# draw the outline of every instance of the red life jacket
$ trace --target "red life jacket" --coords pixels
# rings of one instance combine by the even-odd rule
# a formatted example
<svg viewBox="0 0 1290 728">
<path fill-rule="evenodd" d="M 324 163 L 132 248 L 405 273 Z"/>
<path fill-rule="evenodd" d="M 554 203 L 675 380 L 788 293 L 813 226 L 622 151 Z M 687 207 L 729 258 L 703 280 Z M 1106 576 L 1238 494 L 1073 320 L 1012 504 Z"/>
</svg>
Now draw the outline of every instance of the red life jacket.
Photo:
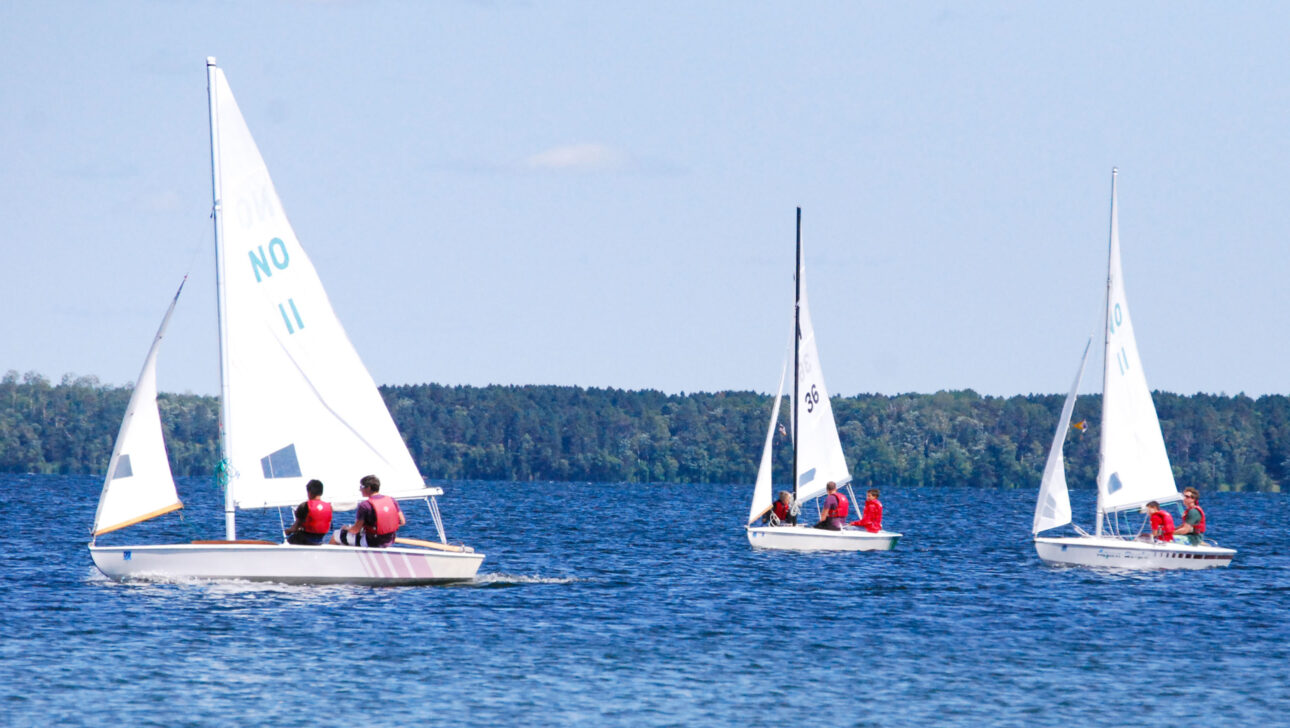
<svg viewBox="0 0 1290 728">
<path fill-rule="evenodd" d="M 369 524 L 365 525 L 364 531 L 370 537 L 387 535 L 396 532 L 400 526 L 399 519 L 400 511 L 397 501 L 387 496 L 375 494 L 367 499 L 373 510 L 376 520 L 375 529 Z"/>
<path fill-rule="evenodd" d="M 304 532 L 316 535 L 329 534 L 333 513 L 331 504 L 319 499 L 307 501 L 308 514 L 303 525 Z"/>
<path fill-rule="evenodd" d="M 824 516 L 827 519 L 837 518 L 844 519 L 848 511 L 848 502 L 844 495 L 840 492 L 835 492 L 826 496 L 826 504 Z M 827 504 L 827 497 L 834 497 L 834 505 L 830 508 Z"/>
<path fill-rule="evenodd" d="M 1206 532 L 1206 525 L 1205 514 L 1202 508 L 1197 504 L 1188 509 L 1186 514 L 1184 512 L 1184 523 L 1186 520 L 1186 515 L 1193 509 L 1200 513 L 1200 521 L 1193 526 L 1193 532 L 1198 534 Z"/>
<path fill-rule="evenodd" d="M 866 501 L 862 519 L 859 524 L 870 532 L 876 533 L 881 531 L 882 507 L 880 501 L 875 500 L 873 501 Z"/>
<path fill-rule="evenodd" d="M 1151 514 L 1150 521 L 1153 534 L 1156 529 L 1161 529 L 1161 534 L 1155 537 L 1160 541 L 1168 542 L 1173 540 L 1173 534 L 1175 529 L 1172 517 L 1169 513 L 1162 510 L 1159 510 Z"/>
<path fill-rule="evenodd" d="M 773 510 L 774 514 L 781 522 L 786 520 L 788 518 L 789 510 L 789 506 L 781 501 L 777 501 L 774 503 Z"/>
</svg>

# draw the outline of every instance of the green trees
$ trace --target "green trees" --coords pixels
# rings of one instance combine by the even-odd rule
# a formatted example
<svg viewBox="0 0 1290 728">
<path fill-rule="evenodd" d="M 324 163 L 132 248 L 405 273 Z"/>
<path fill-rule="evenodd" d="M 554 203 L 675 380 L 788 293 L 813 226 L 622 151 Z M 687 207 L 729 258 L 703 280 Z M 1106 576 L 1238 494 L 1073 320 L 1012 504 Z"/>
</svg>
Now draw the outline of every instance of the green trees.
<svg viewBox="0 0 1290 728">
<path fill-rule="evenodd" d="M 772 398 L 751 392 L 684 393 L 548 386 L 453 387 L 424 384 L 382 387 L 382 395 L 423 473 L 431 478 L 470 479 L 641 482 L 750 482 L 754 478 Z M 835 396 L 833 406 L 855 482 L 860 486 L 1037 487 L 1062 401 L 1060 394 L 986 398 L 969 390 L 928 394 Z M 1278 490 L 1290 477 L 1290 398 L 1280 395 L 1260 397 L 1154 394 L 1178 483 L 1208 490 Z M 128 388 L 102 386 L 95 379 L 66 377 L 55 386 L 37 374 L 9 372 L 0 381 L 0 472 L 102 473 L 129 396 Z M 172 467 L 177 476 L 210 474 L 218 457 L 216 399 L 188 394 L 162 394 L 159 401 Z M 1066 444 L 1068 480 L 1073 487 L 1092 487 L 1096 475 L 1099 402 L 1095 394 L 1077 402 L 1074 419 L 1088 422 L 1087 430 L 1072 429 Z M 790 482 L 791 455 L 785 435 L 776 435 L 775 483 Z M 789 407 L 782 407 L 781 422 L 788 428 Z"/>
</svg>

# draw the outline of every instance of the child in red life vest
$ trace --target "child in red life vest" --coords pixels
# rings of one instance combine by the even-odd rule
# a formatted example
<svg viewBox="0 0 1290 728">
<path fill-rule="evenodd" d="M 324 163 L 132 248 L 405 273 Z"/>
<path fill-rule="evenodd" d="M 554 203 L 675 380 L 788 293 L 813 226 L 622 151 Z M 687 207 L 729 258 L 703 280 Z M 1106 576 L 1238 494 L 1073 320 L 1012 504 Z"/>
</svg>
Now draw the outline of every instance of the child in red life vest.
<svg viewBox="0 0 1290 728">
<path fill-rule="evenodd" d="M 850 525 L 862 528 L 872 533 L 876 533 L 882 530 L 882 505 L 879 499 L 879 489 L 868 489 L 861 519 L 850 523 Z"/>
<path fill-rule="evenodd" d="M 288 543 L 298 545 L 321 545 L 329 533 L 332 519 L 332 506 L 320 498 L 323 492 L 323 483 L 315 478 L 307 483 L 306 488 L 309 499 L 295 508 L 293 525 L 284 530 L 284 535 L 288 536 Z"/>
<path fill-rule="evenodd" d="M 1168 512 L 1161 510 L 1157 501 L 1151 501 L 1145 505 L 1148 511 L 1152 536 L 1157 540 L 1163 542 L 1173 542 L 1174 527 L 1173 518 Z"/>
</svg>

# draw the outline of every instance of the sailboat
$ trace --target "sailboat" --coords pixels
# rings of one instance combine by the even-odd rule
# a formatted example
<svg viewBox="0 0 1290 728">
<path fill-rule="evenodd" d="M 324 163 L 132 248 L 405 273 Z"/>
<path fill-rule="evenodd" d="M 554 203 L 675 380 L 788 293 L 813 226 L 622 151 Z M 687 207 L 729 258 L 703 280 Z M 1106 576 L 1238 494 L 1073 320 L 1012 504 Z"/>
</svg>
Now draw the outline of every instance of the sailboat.
<svg viewBox="0 0 1290 728">
<path fill-rule="evenodd" d="M 793 485 L 794 506 L 823 496 L 830 480 L 849 494 L 852 514 L 860 506 L 849 484 L 851 480 L 821 369 L 815 335 L 810 315 L 802 262 L 801 211 L 798 207 L 796 241 L 794 354 L 792 407 Z M 763 549 L 812 551 L 823 550 L 859 551 L 890 550 L 894 548 L 901 534 L 882 530 L 876 533 L 847 526 L 840 531 L 818 529 L 805 525 L 758 525 L 773 505 L 771 469 L 774 442 L 787 370 L 787 360 L 782 370 L 760 463 L 746 529 L 752 547 Z"/>
<path fill-rule="evenodd" d="M 474 579 L 484 555 L 446 540 L 436 498 L 443 490 L 426 486 L 373 381 L 337 319 L 316 272 L 288 222 L 264 162 L 240 112 L 222 71 L 210 57 L 207 66 L 211 142 L 217 303 L 219 323 L 221 460 L 217 472 L 224 487 L 225 539 L 178 544 L 109 546 L 96 544 L 99 536 L 182 508 L 167 460 L 157 402 L 156 369 L 158 352 L 183 284 L 168 307 L 135 387 L 108 466 L 88 549 L 97 568 L 110 579 L 230 579 L 309 584 L 415 585 Z M 381 495 L 425 501 L 439 541 L 400 538 L 390 547 L 308 546 L 237 538 L 236 515 L 241 510 L 288 507 L 305 500 L 305 482 L 318 477 L 337 513 L 333 526 L 347 524 L 340 511 L 355 507 L 361 499 L 358 480 L 369 473 L 381 478 Z"/>
<path fill-rule="evenodd" d="M 1072 516 L 1064 468 L 1063 447 L 1091 343 L 1087 344 L 1073 386 L 1067 395 L 1042 477 L 1032 529 L 1036 550 L 1043 562 L 1053 564 L 1144 569 L 1199 569 L 1229 565 L 1237 551 L 1206 542 L 1192 546 L 1183 540 L 1163 542 L 1152 538 L 1144 516 L 1136 517 L 1150 501 L 1156 501 L 1162 509 L 1172 508 L 1181 500 L 1166 451 L 1158 418 L 1141 364 L 1126 299 L 1121 265 L 1116 192 L 1117 170 L 1113 169 L 1107 291 L 1104 332 L 1105 346 L 1096 525 L 1092 536 L 1076 526 L 1076 536 L 1042 537 L 1041 532 L 1071 524 Z"/>
</svg>

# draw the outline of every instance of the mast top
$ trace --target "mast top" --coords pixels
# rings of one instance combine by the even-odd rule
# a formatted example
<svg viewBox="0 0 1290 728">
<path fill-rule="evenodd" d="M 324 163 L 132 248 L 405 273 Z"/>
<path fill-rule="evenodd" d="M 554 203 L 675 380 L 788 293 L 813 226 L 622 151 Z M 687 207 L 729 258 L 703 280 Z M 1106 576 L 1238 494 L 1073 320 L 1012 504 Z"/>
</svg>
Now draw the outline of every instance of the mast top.
<svg viewBox="0 0 1290 728">
<path fill-rule="evenodd" d="M 212 56 L 208 56 L 206 59 L 206 66 L 211 67 L 217 66 L 217 62 L 216 57 Z"/>
</svg>

